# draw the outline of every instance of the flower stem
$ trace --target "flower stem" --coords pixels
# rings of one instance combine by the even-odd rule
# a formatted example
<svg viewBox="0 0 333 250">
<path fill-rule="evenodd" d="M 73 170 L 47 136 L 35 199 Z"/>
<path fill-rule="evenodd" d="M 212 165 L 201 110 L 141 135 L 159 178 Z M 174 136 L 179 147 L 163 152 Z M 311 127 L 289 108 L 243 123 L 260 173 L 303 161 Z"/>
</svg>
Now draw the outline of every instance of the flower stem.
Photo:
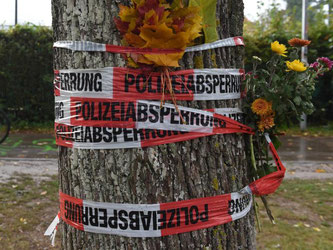
<svg viewBox="0 0 333 250">
<path fill-rule="evenodd" d="M 256 172 L 257 174 L 257 170 L 255 157 L 254 153 L 253 140 L 253 135 L 250 135 L 250 147 L 251 161 L 252 165 Z"/>
</svg>

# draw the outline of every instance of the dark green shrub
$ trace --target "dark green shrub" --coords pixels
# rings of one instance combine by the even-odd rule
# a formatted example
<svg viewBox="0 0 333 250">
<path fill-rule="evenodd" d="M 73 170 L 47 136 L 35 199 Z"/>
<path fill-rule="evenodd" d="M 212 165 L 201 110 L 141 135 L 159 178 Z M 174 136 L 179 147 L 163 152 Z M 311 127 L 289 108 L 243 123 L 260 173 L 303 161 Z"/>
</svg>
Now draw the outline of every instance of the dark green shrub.
<svg viewBox="0 0 333 250">
<path fill-rule="evenodd" d="M 54 116 L 53 113 L 54 106 L 53 87 L 52 83 L 53 79 L 52 64 L 52 31 L 48 28 L 44 27 L 27 25 L 21 26 L 18 25 L 7 30 L 0 30 L 0 99 L 3 105 L 7 110 L 13 120 L 23 120 L 31 122 L 40 122 L 52 120 Z"/>
</svg>

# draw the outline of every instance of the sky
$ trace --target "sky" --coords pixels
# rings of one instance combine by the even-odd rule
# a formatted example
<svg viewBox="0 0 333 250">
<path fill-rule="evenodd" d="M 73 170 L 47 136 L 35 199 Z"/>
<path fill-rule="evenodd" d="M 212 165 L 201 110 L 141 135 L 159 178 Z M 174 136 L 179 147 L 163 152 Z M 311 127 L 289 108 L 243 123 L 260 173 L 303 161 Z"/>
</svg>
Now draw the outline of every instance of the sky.
<svg viewBox="0 0 333 250">
<path fill-rule="evenodd" d="M 51 26 L 52 21 L 51 12 L 51 0 L 17 0 L 18 4 L 18 23 L 22 24 L 30 22 L 36 25 L 40 25 Z M 14 25 L 15 21 L 15 0 L 0 0 L 0 25 Z M 245 16 L 250 20 L 255 20 L 258 12 L 262 13 L 269 4 L 273 2 L 280 2 L 282 8 L 286 8 L 283 0 L 268 0 L 264 1 L 265 5 L 263 8 L 258 9 L 258 5 L 257 0 L 244 0 L 245 8 Z"/>
</svg>

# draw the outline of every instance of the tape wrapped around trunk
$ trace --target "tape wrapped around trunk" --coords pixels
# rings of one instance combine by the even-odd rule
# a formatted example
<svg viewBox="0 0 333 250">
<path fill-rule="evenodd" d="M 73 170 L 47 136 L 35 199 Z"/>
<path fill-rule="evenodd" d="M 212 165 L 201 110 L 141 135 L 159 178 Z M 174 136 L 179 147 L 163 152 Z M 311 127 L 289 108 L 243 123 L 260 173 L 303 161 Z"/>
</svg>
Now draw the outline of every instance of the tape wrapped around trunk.
<svg viewBox="0 0 333 250">
<path fill-rule="evenodd" d="M 95 51 L 115 53 L 125 53 L 148 54 L 167 54 L 181 52 L 183 51 L 179 49 L 165 49 L 145 48 L 141 48 L 129 47 L 107 44 L 97 43 L 89 41 L 58 41 L 53 44 L 53 48 L 63 48 L 68 49 L 74 51 L 88 51 L 92 52 Z M 189 52 L 206 50 L 211 49 L 223 47 L 234 46 L 244 46 L 243 37 L 239 36 L 235 37 L 231 37 L 215 41 L 211 43 L 207 43 L 191 47 L 186 48 L 184 52 Z"/>
<path fill-rule="evenodd" d="M 52 235 L 59 221 L 59 217 L 66 223 L 80 230 L 87 232 L 118 235 L 130 237 L 157 237 L 188 232 L 224 224 L 241 218 L 247 215 L 251 208 L 252 204 L 252 194 L 259 195 L 264 195 L 272 193 L 278 188 L 285 174 L 285 169 L 277 154 L 275 149 L 267 134 L 265 136 L 269 145 L 269 148 L 275 160 L 277 171 L 261 178 L 253 182 L 239 191 L 228 194 L 224 194 L 215 196 L 167 203 L 153 204 L 126 204 L 99 202 L 90 201 L 73 197 L 59 191 L 60 201 L 60 212 L 54 221 L 46 231 L 46 235 Z"/>
<path fill-rule="evenodd" d="M 139 69 L 135 69 L 115 67 L 108 67 L 97 69 L 71 69 L 55 70 L 54 90 L 55 96 L 85 97 L 118 99 L 127 100 L 161 100 L 163 96 L 162 92 L 161 73 L 157 72 L 146 72 Z M 170 78 L 174 96 L 178 100 L 219 100 L 238 99 L 241 95 L 241 83 L 244 73 L 244 69 L 196 69 L 192 70 L 183 70 L 170 72 Z M 165 92 L 164 100 L 171 100 L 171 95 Z"/>
</svg>

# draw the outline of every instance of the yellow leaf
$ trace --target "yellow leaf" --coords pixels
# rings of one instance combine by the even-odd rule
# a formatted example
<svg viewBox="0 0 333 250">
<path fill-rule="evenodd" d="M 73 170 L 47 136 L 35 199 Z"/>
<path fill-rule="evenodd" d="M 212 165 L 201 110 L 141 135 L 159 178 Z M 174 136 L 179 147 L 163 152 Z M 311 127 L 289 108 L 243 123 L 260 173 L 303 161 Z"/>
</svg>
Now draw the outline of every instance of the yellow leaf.
<svg viewBox="0 0 333 250">
<path fill-rule="evenodd" d="M 134 61 L 132 57 L 127 57 L 127 65 L 130 67 L 134 68 L 138 68 L 139 67 L 137 63 Z"/>
<path fill-rule="evenodd" d="M 321 229 L 317 227 L 313 227 L 313 230 L 319 232 L 321 231 Z"/>
<path fill-rule="evenodd" d="M 136 9 L 122 5 L 119 5 L 120 10 L 119 14 L 120 20 L 124 22 L 128 22 L 130 23 L 132 19 L 136 19 L 137 17 L 137 13 Z"/>
<path fill-rule="evenodd" d="M 162 66 L 179 67 L 178 61 L 182 58 L 183 54 L 184 53 L 174 53 L 170 54 L 145 54 L 144 57 L 146 60 L 147 58 L 146 62 L 140 59 L 137 61 L 144 63 L 148 62 L 147 61 L 147 60 L 150 61 L 150 64 L 154 64 L 158 66 Z"/>
<path fill-rule="evenodd" d="M 323 173 L 327 172 L 323 169 L 316 169 L 316 171 L 314 172 L 319 173 Z"/>
</svg>

